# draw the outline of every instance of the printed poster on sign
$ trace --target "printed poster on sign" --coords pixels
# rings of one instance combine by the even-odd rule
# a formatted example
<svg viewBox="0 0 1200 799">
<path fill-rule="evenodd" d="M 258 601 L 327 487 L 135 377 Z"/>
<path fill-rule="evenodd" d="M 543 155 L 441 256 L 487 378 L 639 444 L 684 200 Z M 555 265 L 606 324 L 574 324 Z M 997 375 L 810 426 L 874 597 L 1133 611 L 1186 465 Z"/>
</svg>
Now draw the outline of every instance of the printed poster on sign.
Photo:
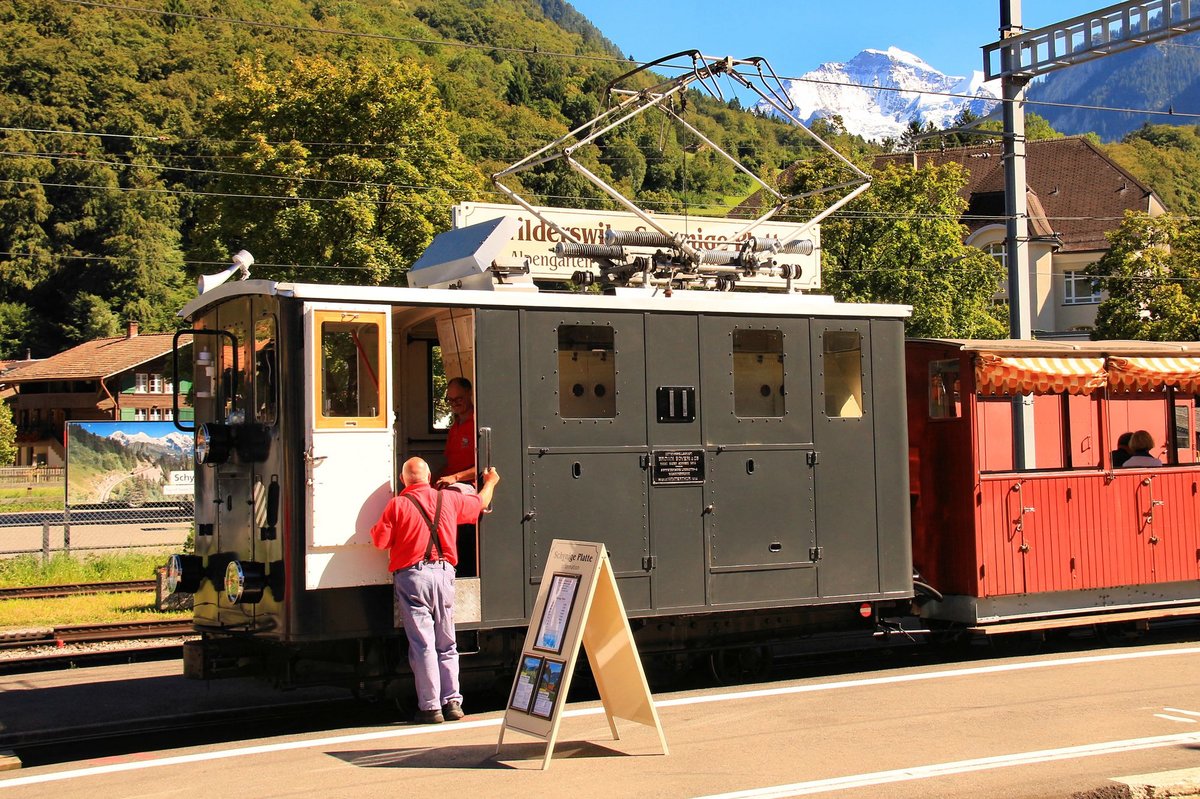
<svg viewBox="0 0 1200 799">
<path fill-rule="evenodd" d="M 546 659 L 543 664 L 537 680 L 533 706 L 530 712 L 534 715 L 548 720 L 553 715 L 564 673 L 565 663 Z"/>
<path fill-rule="evenodd" d="M 533 648 L 557 654 L 561 653 L 567 626 L 569 622 L 578 591 L 581 575 L 577 574 L 554 573 L 552 579 L 541 621 Z"/>
<path fill-rule="evenodd" d="M 534 656 L 525 656 L 523 660 L 514 688 L 512 698 L 510 702 L 510 707 L 515 710 L 526 713 L 530 712 L 530 707 L 539 672 L 543 663 L 543 658 Z"/>
</svg>

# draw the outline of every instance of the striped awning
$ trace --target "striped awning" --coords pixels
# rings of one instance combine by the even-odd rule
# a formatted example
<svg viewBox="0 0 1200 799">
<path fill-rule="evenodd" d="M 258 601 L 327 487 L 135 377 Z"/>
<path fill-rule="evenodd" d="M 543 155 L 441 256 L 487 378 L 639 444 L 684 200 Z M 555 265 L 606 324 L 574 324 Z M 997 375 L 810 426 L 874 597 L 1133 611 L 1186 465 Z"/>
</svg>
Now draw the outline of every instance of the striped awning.
<svg viewBox="0 0 1200 799">
<path fill-rule="evenodd" d="M 982 395 L 1003 396 L 1030 394 L 1065 393 L 1086 395 L 1108 384 L 1109 378 L 1103 358 L 1001 356 L 990 353 L 980 353 L 976 361 L 975 375 L 977 392 Z"/>
<path fill-rule="evenodd" d="M 1200 394 L 1200 358 L 1190 357 L 1132 357 L 1110 356 L 1108 360 L 1109 383 L 1114 390 L 1131 391 L 1154 391 L 1164 385 L 1172 386 L 1185 393 Z"/>
</svg>

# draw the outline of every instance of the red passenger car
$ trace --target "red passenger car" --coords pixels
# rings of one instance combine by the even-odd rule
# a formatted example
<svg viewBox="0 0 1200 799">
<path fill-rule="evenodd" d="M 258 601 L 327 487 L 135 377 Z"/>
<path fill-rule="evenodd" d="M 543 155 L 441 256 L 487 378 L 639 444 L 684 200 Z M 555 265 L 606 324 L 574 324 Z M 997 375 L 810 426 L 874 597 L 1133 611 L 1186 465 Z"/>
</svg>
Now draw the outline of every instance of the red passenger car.
<svg viewBox="0 0 1200 799">
<path fill-rule="evenodd" d="M 1197 398 L 1200 394 L 1200 343 L 911 340 L 906 350 L 914 570 L 942 596 L 923 605 L 924 616 L 997 631 L 1091 623 L 1099 613 L 1108 621 L 1200 613 L 1200 466 Z M 1116 469 L 1112 458 L 1122 432 L 1149 431 L 1161 467 Z M 1019 414 L 1027 431 L 1022 458 L 1014 434 L 1014 417 Z"/>
</svg>

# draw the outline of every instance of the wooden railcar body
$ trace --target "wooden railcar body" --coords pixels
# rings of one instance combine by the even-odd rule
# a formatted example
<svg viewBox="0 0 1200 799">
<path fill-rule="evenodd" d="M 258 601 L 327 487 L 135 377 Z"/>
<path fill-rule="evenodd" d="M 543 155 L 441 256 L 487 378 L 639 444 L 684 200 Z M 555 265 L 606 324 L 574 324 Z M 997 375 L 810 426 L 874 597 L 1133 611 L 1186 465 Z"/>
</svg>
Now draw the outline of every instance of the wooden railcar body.
<svg viewBox="0 0 1200 799">
<path fill-rule="evenodd" d="M 1200 376 L 1200 345 L 1185 343 L 913 340 L 906 347 L 915 570 L 945 597 L 922 606 L 925 617 L 1005 630 L 1017 622 L 1050 627 L 1123 612 L 1141 619 L 1200 611 L 1200 465 L 1198 461 L 1196 378 Z M 1149 430 L 1164 466 L 1151 468 L 1113 468 L 1113 450 L 1122 431 Z M 1013 400 L 1030 404 L 1034 443 L 1024 469 L 1014 469 Z"/>
</svg>

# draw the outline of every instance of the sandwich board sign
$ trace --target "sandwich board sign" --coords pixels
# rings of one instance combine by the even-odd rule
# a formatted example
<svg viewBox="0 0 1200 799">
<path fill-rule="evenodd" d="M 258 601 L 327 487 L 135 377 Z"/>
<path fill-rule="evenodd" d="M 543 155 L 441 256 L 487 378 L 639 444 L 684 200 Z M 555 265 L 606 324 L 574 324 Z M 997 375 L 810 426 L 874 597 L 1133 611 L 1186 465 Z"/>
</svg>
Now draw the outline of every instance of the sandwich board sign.
<svg viewBox="0 0 1200 799">
<path fill-rule="evenodd" d="M 585 650 L 614 740 L 619 738 L 615 720 L 619 718 L 655 727 L 665 756 L 668 748 L 617 588 L 614 572 L 603 543 L 556 540 L 552 542 L 497 742 L 497 754 L 509 728 L 548 741 L 542 769 L 548 769 L 581 643 Z"/>
</svg>

